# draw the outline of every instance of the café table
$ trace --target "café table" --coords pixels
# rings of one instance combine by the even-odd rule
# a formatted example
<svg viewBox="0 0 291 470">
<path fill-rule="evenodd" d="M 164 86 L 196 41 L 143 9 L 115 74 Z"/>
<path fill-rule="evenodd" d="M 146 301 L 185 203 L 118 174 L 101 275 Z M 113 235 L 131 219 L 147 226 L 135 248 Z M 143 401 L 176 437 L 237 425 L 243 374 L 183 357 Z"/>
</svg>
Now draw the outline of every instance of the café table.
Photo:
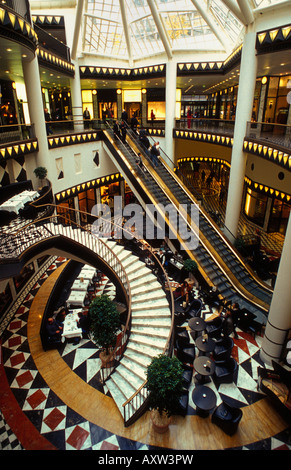
<svg viewBox="0 0 291 470">
<path fill-rule="evenodd" d="M 74 290 L 87 291 L 88 288 L 90 284 L 90 280 L 82 278 L 78 279 L 76 279 L 72 285 L 72 288 L 70 289 Z"/>
<path fill-rule="evenodd" d="M 83 307 L 87 293 L 87 291 L 73 290 L 71 290 L 71 291 L 68 298 L 66 302 L 67 307 L 76 306 Z"/>
<path fill-rule="evenodd" d="M 195 344 L 201 354 L 204 355 L 210 354 L 214 349 L 216 344 L 214 340 L 207 335 L 202 335 L 195 339 Z"/>
<path fill-rule="evenodd" d="M 199 334 L 200 333 L 205 330 L 206 326 L 206 323 L 203 318 L 199 317 L 193 317 L 189 320 L 188 325 L 191 331 L 190 332 L 191 336 L 195 341 Z"/>
<path fill-rule="evenodd" d="M 213 374 L 215 370 L 215 365 L 213 361 L 208 357 L 204 355 L 199 355 L 201 356 L 196 357 L 193 364 L 194 369 L 197 373 L 195 376 L 195 381 L 197 381 L 201 384 L 207 382 L 207 378 Z"/>
<path fill-rule="evenodd" d="M 80 310 L 76 310 L 76 311 L 67 314 L 63 323 L 62 343 L 66 339 L 82 337 L 82 329 L 78 327 L 77 322 L 78 324 Z"/>
<path fill-rule="evenodd" d="M 194 388 L 192 395 L 192 399 L 196 407 L 196 412 L 202 416 L 208 416 L 209 413 L 216 405 L 217 400 L 215 392 L 210 388 L 207 386 L 203 385 L 199 385 Z"/>
<path fill-rule="evenodd" d="M 17 214 L 18 214 L 20 209 L 21 209 L 25 206 L 24 205 L 21 199 L 14 199 L 16 200 L 9 199 L 1 205 L 0 206 L 0 210 L 4 210 L 9 212 L 13 212 Z"/>
<path fill-rule="evenodd" d="M 76 277 L 79 279 L 83 278 L 84 279 L 88 280 L 92 280 L 96 272 L 96 269 L 87 265 L 85 265 L 81 270 L 78 276 Z"/>
<path fill-rule="evenodd" d="M 32 190 L 26 190 L 21 193 L 21 194 L 24 198 L 24 196 L 28 196 L 31 201 L 38 197 L 39 195 L 38 191 Z"/>
</svg>

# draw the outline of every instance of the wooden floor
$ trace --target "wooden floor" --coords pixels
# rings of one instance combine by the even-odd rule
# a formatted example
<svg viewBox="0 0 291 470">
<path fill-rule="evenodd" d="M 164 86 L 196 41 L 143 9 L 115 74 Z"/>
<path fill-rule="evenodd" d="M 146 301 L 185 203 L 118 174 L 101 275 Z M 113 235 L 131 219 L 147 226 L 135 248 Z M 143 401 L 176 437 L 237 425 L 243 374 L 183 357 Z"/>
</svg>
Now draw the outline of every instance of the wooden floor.
<svg viewBox="0 0 291 470">
<path fill-rule="evenodd" d="M 229 437 L 216 426 L 212 424 L 210 417 L 203 418 L 196 415 L 183 417 L 173 416 L 169 431 L 165 434 L 160 435 L 153 431 L 150 418 L 150 413 L 146 412 L 137 422 L 128 428 L 124 427 L 122 418 L 113 400 L 87 384 L 71 370 L 61 357 L 57 350 L 43 351 L 39 333 L 40 325 L 47 300 L 61 272 L 66 267 L 65 263 L 49 276 L 36 295 L 30 310 L 27 333 L 29 345 L 33 359 L 39 372 L 50 388 L 71 408 L 89 421 L 117 435 L 149 445 L 181 450 L 215 450 L 246 445 L 275 435 L 288 427 L 288 423 L 276 412 L 267 399 L 262 399 L 254 404 L 243 408 L 243 416 L 237 432 L 234 437 Z"/>
</svg>

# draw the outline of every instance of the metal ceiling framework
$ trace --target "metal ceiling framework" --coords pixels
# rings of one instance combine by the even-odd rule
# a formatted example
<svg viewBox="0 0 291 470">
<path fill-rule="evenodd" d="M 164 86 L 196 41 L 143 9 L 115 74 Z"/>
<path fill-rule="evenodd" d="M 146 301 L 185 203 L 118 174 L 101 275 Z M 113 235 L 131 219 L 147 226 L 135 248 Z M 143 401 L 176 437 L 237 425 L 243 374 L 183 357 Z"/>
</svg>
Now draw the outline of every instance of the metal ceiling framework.
<svg viewBox="0 0 291 470">
<path fill-rule="evenodd" d="M 82 16 L 82 39 L 80 53 L 101 57 L 119 58 L 128 61 L 131 68 L 135 60 L 165 53 L 168 59 L 172 58 L 174 53 L 189 50 L 205 51 L 210 50 L 228 54 L 238 46 L 246 27 L 254 21 L 254 12 L 278 3 L 282 3 L 282 0 L 78 0 L 74 44 L 80 33 L 79 21 Z M 80 9 L 84 12 L 81 16 Z"/>
</svg>

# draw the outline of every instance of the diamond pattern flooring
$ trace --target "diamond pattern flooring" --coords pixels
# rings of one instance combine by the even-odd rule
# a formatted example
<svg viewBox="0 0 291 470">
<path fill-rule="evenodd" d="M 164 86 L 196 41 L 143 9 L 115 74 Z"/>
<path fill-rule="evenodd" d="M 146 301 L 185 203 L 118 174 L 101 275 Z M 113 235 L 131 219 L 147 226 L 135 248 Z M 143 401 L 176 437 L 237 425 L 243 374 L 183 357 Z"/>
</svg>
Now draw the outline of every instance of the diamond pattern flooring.
<svg viewBox="0 0 291 470">
<path fill-rule="evenodd" d="M 18 307 L 2 335 L 2 356 L 1 361 L 2 375 L 7 381 L 7 387 L 18 405 L 18 425 L 11 427 L 10 418 L 6 421 L 4 417 L 7 398 L 3 392 L 4 381 L 0 380 L 0 450 L 23 450 L 22 440 L 17 438 L 21 422 L 27 419 L 39 437 L 39 448 L 36 439 L 35 447 L 41 449 L 44 444 L 60 450 L 148 450 L 152 448 L 139 442 L 115 435 L 108 431 L 88 421 L 67 406 L 47 385 L 38 371 L 30 354 L 26 330 L 30 306 L 39 288 L 50 273 L 65 260 L 58 258 L 34 285 Z M 221 399 L 226 397 L 234 403 L 240 406 L 246 406 L 261 398 L 261 394 L 256 391 L 256 376 L 257 366 L 261 363 L 259 358 L 260 338 L 253 339 L 250 335 L 238 330 L 238 339 L 234 339 L 233 357 L 238 361 L 239 371 L 236 383 L 221 385 L 217 388 L 212 384 Z M 82 379 L 92 386 L 105 393 L 108 393 L 102 386 L 99 379 L 99 353 L 91 339 L 82 339 L 79 344 L 65 343 L 60 351 L 63 359 Z M 248 445 L 247 449 L 269 450 L 274 449 L 291 449 L 291 430 L 290 428 L 279 435 Z M 188 413 L 195 414 L 195 407 L 190 397 Z M 206 307 L 202 315 L 207 318 L 212 312 Z M 110 285 L 106 286 L 111 289 Z"/>
</svg>

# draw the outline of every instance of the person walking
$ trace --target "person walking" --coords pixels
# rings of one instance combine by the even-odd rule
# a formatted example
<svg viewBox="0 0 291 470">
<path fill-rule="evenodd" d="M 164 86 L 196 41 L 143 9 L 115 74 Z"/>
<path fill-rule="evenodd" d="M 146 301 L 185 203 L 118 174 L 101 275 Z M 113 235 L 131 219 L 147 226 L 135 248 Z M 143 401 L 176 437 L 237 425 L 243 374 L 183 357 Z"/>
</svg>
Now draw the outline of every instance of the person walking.
<svg viewBox="0 0 291 470">
<path fill-rule="evenodd" d="M 152 147 L 151 150 L 151 156 L 152 162 L 155 167 L 158 165 L 158 156 L 160 155 L 159 146 L 159 142 L 155 142 Z"/>
</svg>

